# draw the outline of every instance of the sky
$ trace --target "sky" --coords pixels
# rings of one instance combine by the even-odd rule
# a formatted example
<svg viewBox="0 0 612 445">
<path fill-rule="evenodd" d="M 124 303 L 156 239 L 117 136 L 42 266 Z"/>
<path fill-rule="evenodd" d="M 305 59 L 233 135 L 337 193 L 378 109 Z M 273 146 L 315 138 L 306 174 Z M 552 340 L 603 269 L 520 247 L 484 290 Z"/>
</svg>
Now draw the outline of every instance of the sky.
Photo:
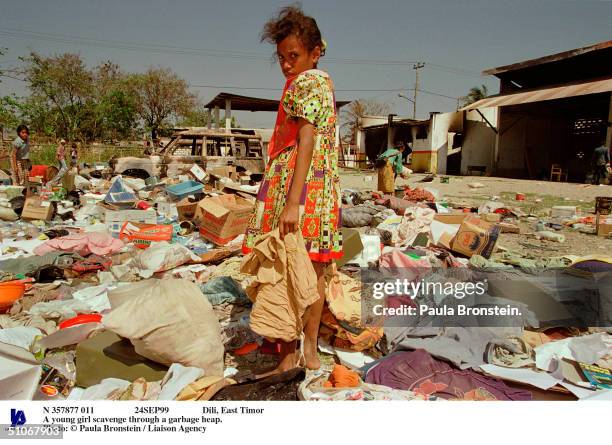
<svg viewBox="0 0 612 445">
<path fill-rule="evenodd" d="M 455 111 L 458 97 L 466 94 L 471 87 L 485 84 L 491 94 L 498 92 L 498 79 L 479 74 L 486 69 L 572 49 L 611 39 L 612 0 L 302 0 L 304 12 L 315 17 L 328 46 L 327 53 L 321 60 L 319 68 L 329 72 L 334 81 L 338 101 L 365 98 L 388 103 L 392 112 L 402 116 L 412 116 L 412 104 L 397 93 L 412 97 L 415 79 L 414 62 L 426 64 L 420 71 L 420 90 L 417 100 L 417 118 L 427 118 L 430 112 Z M 272 60 L 273 46 L 259 41 L 260 32 L 267 19 L 291 1 L 256 0 L 171 0 L 61 0 L 1 0 L 0 5 L 0 47 L 9 48 L 0 59 L 0 69 L 19 67 L 18 58 L 33 50 L 47 55 L 76 51 L 90 67 L 110 59 L 128 71 L 144 71 L 150 66 L 169 66 L 189 83 L 202 101 L 207 102 L 221 91 L 252 96 L 278 99 L 285 82 L 279 68 Z M 271 127 L 274 121 L 274 113 L 234 113 L 241 127 Z M 27 95 L 25 83 L 1 77 L 0 94 Z"/>
</svg>

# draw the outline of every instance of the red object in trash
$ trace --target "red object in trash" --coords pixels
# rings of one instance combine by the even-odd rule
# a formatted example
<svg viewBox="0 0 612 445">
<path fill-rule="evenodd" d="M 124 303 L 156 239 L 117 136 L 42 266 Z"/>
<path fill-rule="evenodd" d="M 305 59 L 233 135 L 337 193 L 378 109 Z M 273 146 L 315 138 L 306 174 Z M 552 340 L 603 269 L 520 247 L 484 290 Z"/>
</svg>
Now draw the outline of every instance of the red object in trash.
<svg viewBox="0 0 612 445">
<path fill-rule="evenodd" d="M 46 178 L 48 166 L 46 165 L 32 165 L 31 169 L 30 170 L 30 178 L 39 177 Z"/>
<path fill-rule="evenodd" d="M 148 203 L 144 201 L 139 201 L 136 205 L 137 208 L 142 210 L 146 210 L 152 207 L 151 206 L 149 203 Z"/>
<path fill-rule="evenodd" d="M 74 326 L 87 323 L 96 322 L 101 322 L 102 318 L 102 315 L 98 313 L 92 314 L 80 314 L 73 318 L 64 321 L 59 324 L 59 329 L 65 329 Z"/>
<path fill-rule="evenodd" d="M 518 201 L 524 201 L 525 199 L 525 194 L 521 193 L 516 193 L 515 199 Z"/>
<path fill-rule="evenodd" d="M 247 355 L 248 354 L 258 349 L 259 345 L 256 343 L 248 343 L 233 351 L 234 355 L 239 356 Z"/>
<path fill-rule="evenodd" d="M 264 339 L 262 344 L 260 348 L 260 352 L 263 354 L 272 355 L 279 355 L 280 353 L 281 344 L 277 342 L 271 342 L 265 339 Z"/>
</svg>

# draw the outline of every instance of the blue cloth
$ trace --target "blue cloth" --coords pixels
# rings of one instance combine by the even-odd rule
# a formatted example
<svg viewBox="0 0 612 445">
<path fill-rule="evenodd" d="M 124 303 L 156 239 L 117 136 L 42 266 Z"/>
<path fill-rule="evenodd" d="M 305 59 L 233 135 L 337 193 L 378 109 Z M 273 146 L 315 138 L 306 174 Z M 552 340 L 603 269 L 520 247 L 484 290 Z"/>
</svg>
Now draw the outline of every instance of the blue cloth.
<svg viewBox="0 0 612 445">
<path fill-rule="evenodd" d="M 200 285 L 200 288 L 209 301 L 213 305 L 218 305 L 226 303 L 245 306 L 250 305 L 251 303 L 242 286 L 231 277 L 227 276 L 222 276 L 220 277 L 213 278 L 207 282 Z"/>
</svg>

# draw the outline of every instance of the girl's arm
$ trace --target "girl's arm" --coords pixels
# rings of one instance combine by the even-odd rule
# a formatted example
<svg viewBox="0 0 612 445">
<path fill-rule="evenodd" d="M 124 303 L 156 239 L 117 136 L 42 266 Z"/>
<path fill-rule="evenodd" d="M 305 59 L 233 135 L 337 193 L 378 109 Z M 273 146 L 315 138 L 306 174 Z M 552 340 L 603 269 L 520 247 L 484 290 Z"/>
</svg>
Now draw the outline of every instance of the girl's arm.
<svg viewBox="0 0 612 445">
<path fill-rule="evenodd" d="M 282 239 L 285 234 L 297 231 L 299 226 L 299 208 L 301 196 L 311 163 L 313 154 L 315 133 L 315 126 L 304 119 L 299 117 L 298 124 L 298 141 L 296 165 L 286 203 L 279 221 L 279 232 Z"/>
</svg>

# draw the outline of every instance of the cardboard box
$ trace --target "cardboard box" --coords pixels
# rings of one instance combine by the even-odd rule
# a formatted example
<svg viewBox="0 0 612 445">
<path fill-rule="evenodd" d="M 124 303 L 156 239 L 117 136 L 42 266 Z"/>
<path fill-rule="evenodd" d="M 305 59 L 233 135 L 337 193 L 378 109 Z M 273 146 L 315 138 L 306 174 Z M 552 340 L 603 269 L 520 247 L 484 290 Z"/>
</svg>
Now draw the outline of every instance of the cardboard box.
<svg viewBox="0 0 612 445">
<path fill-rule="evenodd" d="M 453 213 L 441 214 L 439 213 L 434 216 L 434 219 L 442 223 L 447 224 L 461 224 L 464 220 L 470 213 L 459 212 L 457 213 Z"/>
<path fill-rule="evenodd" d="M 500 229 L 499 225 L 493 225 L 475 216 L 470 215 L 465 218 L 461 224 L 458 231 L 451 244 L 452 250 L 470 257 L 476 254 L 483 256 L 485 258 L 489 258 L 493 252 L 496 243 L 500 233 Z"/>
<path fill-rule="evenodd" d="M 31 400 L 34 396 L 38 386 L 42 373 L 42 368 L 40 364 L 30 352 L 17 346 L 3 343 L 0 343 L 0 400 Z"/>
<path fill-rule="evenodd" d="M 611 214 L 612 202 L 612 197 L 596 197 L 596 202 L 595 213 L 601 215 L 609 215 Z"/>
<path fill-rule="evenodd" d="M 157 220 L 157 213 L 153 208 L 146 210 L 106 210 L 105 215 L 105 222 L 109 231 L 114 238 L 119 238 L 119 234 L 124 223 L 128 222 L 148 224 L 156 224 Z"/>
<path fill-rule="evenodd" d="M 598 215 L 596 227 L 597 227 L 597 236 L 608 237 L 611 232 L 612 234 L 612 216 L 602 215 Z"/>
<path fill-rule="evenodd" d="M 235 182 L 239 182 L 239 176 L 236 170 L 235 166 L 225 166 L 221 167 L 208 168 L 206 171 L 209 174 L 217 177 L 218 178 L 228 178 Z"/>
<path fill-rule="evenodd" d="M 483 214 L 479 217 L 485 221 L 493 223 L 499 223 L 501 220 L 501 214 L 495 213 L 486 213 L 488 214 Z"/>
<path fill-rule="evenodd" d="M 37 197 L 28 197 L 25 202 L 21 217 L 22 219 L 29 220 L 42 220 L 47 221 L 51 220 L 54 212 L 54 207 L 52 202 L 47 200 L 43 200 Z"/>
<path fill-rule="evenodd" d="M 199 202 L 195 214 L 194 220 L 200 228 L 200 234 L 205 238 L 219 245 L 224 245 L 230 242 L 231 240 L 245 231 L 254 208 L 254 205 L 246 199 L 230 194 L 206 198 Z"/>
<path fill-rule="evenodd" d="M 136 353 L 134 348 L 130 341 L 122 338 L 110 331 L 105 331 L 78 344 L 76 351 L 76 360 L 78 367 L 76 385 L 85 388 L 98 384 L 102 380 L 108 378 L 115 378 L 132 381 L 143 376 L 147 381 L 158 381 L 163 379 L 168 368 L 145 358 Z"/>
<path fill-rule="evenodd" d="M 176 207 L 178 215 L 178 221 L 190 221 L 194 218 L 199 201 L 190 201 L 189 198 L 184 198 L 176 204 Z"/>
<path fill-rule="evenodd" d="M 349 228 L 340 228 L 342 235 L 343 256 L 335 261 L 338 267 L 341 267 L 360 253 L 363 249 L 363 245 L 359 231 L 355 229 Z"/>
</svg>

